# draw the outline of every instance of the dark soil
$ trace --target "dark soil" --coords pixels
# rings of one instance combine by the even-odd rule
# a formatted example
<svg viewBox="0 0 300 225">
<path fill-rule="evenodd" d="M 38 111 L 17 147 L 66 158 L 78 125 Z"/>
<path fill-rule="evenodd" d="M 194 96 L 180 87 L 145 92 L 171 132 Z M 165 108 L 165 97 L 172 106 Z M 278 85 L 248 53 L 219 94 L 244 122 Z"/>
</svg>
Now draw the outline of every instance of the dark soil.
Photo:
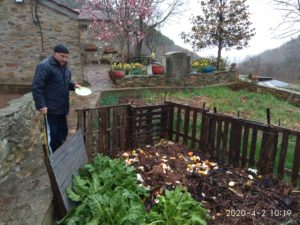
<svg viewBox="0 0 300 225">
<path fill-rule="evenodd" d="M 244 169 L 233 168 L 220 162 L 214 162 L 210 161 L 209 156 L 190 151 L 187 147 L 165 140 L 163 140 L 155 146 L 147 146 L 142 149 L 137 149 L 130 152 L 121 153 L 118 157 L 125 159 L 127 163 L 135 166 L 138 173 L 142 176 L 145 186 L 150 186 L 152 191 L 149 200 L 145 205 L 148 209 L 155 205 L 154 201 L 157 195 L 161 193 L 166 189 L 172 189 L 177 185 L 181 185 L 187 188 L 187 189 L 197 201 L 201 202 L 206 209 L 208 209 L 210 217 L 208 224 L 216 225 L 273 225 L 278 224 L 285 225 L 300 224 L 300 193 L 289 186 L 280 181 L 267 176 L 256 175 L 255 172 Z"/>
</svg>

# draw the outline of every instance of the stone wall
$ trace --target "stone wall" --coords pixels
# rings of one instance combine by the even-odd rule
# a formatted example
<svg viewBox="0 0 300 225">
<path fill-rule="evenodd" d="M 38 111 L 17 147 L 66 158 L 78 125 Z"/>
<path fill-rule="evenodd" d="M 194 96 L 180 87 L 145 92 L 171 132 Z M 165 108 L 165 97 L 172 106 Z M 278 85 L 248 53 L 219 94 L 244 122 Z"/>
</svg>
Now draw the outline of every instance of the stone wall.
<svg viewBox="0 0 300 225">
<path fill-rule="evenodd" d="M 225 83 L 231 83 L 234 79 L 234 75 L 232 71 L 221 71 L 223 72 L 218 72 L 206 74 L 190 74 L 185 76 L 180 79 L 182 80 L 174 79 L 171 77 L 163 75 L 148 75 L 144 76 L 140 75 L 132 76 L 126 76 L 123 78 L 118 79 L 114 79 L 114 83 L 116 87 L 121 87 L 119 88 L 128 87 L 146 87 L 169 86 L 201 86 L 214 84 Z"/>
<path fill-rule="evenodd" d="M 39 63 L 42 56 L 49 56 L 53 51 L 53 47 L 58 43 L 63 42 L 70 50 L 69 64 L 73 75 L 73 80 L 82 81 L 82 62 L 80 52 L 80 39 L 79 26 L 76 17 L 78 14 L 69 9 L 63 7 L 52 1 L 47 1 L 43 0 L 35 1 L 27 0 L 23 3 L 16 3 L 12 0 L 0 0 L 0 46 L 1 50 L 0 59 L 0 83 L 17 84 L 30 84 L 32 80 L 36 64 Z M 35 14 L 35 2 L 38 2 L 37 8 L 38 20 Z M 44 53 L 42 50 L 42 41 L 44 45 Z"/>
<path fill-rule="evenodd" d="M 20 163 L 23 159 L 28 151 L 30 151 L 34 142 L 37 141 L 40 135 L 39 129 L 40 125 L 40 120 L 37 113 L 35 111 L 31 92 L 19 98 L 11 101 L 9 106 L 5 108 L 0 109 L 0 182 L 4 179 L 6 175 Z"/>
<path fill-rule="evenodd" d="M 293 91 L 279 89 L 268 87 L 260 86 L 254 83 L 253 83 L 241 81 L 231 85 L 232 88 L 236 90 L 245 89 L 258 93 L 262 93 L 271 94 L 276 97 L 280 99 L 288 101 L 290 103 L 295 105 L 300 106 L 300 94 Z"/>
</svg>

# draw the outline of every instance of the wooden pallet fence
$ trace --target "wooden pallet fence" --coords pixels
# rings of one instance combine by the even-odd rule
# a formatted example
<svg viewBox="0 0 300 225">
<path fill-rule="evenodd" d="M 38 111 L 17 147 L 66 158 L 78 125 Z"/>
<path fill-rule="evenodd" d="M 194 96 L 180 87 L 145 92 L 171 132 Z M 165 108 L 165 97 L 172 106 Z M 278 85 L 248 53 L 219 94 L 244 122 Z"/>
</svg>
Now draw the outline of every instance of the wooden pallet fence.
<svg viewBox="0 0 300 225">
<path fill-rule="evenodd" d="M 287 160 L 286 156 L 288 151 L 292 151 L 294 155 L 292 166 L 290 173 L 291 182 L 294 184 L 299 180 L 300 156 L 300 131 L 293 130 L 271 125 L 248 120 L 237 117 L 219 114 L 215 112 L 210 112 L 204 108 L 200 108 L 169 102 L 165 102 L 168 106 L 168 135 L 169 139 L 182 144 L 187 144 L 194 149 L 200 149 L 201 152 L 208 153 L 215 159 L 219 161 L 231 164 L 237 167 L 259 168 L 260 173 L 265 174 L 273 173 L 280 178 L 283 178 L 286 170 L 286 165 Z M 196 129 L 200 129 L 200 137 L 196 135 Z M 200 118 L 201 123 L 195 123 Z M 199 148 L 197 148 L 195 143 L 199 143 Z"/>
<path fill-rule="evenodd" d="M 161 104 L 159 105 L 146 106 L 138 107 L 132 106 L 130 115 L 131 133 L 132 147 L 136 147 L 148 145 L 152 145 L 158 142 L 162 138 L 167 138 L 167 122 L 168 112 L 166 104 Z"/>
<path fill-rule="evenodd" d="M 115 155 L 118 151 L 127 149 L 131 146 L 129 133 L 130 135 L 129 128 L 130 130 L 129 121 L 130 105 L 117 105 L 119 106 L 101 107 L 89 109 L 81 109 L 77 110 L 78 122 L 77 129 L 82 129 L 87 150 L 88 156 L 91 157 L 99 153 L 103 153 L 109 155 Z"/>
<path fill-rule="evenodd" d="M 213 158 L 221 162 L 232 164 L 236 167 L 258 168 L 262 174 L 268 174 L 272 173 L 282 179 L 288 174 L 291 182 L 296 185 L 300 178 L 299 174 L 300 164 L 300 131 L 270 125 L 227 115 L 219 114 L 216 109 L 212 112 L 205 108 L 195 107 L 187 105 L 170 102 L 166 102 L 162 104 L 140 107 L 128 105 L 123 105 L 77 110 L 78 116 L 78 128 L 82 129 L 89 157 L 101 152 L 106 154 L 113 155 L 120 151 L 157 143 L 162 138 L 166 138 L 173 141 L 190 146 L 193 149 L 197 149 L 204 153 L 208 153 Z M 293 154 L 293 158 L 292 162 L 287 160 L 288 153 Z"/>
</svg>

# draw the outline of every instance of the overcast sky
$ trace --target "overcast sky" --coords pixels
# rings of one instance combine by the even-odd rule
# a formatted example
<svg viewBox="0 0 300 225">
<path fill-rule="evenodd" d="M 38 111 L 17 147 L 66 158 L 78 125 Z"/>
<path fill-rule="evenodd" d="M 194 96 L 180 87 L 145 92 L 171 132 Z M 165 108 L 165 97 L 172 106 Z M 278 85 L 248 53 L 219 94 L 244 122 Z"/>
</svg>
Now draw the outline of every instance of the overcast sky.
<svg viewBox="0 0 300 225">
<path fill-rule="evenodd" d="M 274 9 L 274 5 L 272 5 L 272 0 L 248 0 L 247 3 L 250 7 L 251 19 L 252 25 L 256 30 L 256 34 L 249 43 L 249 47 L 238 51 L 234 50 L 228 51 L 222 50 L 222 56 L 229 57 L 232 62 L 238 62 L 247 56 L 256 55 L 266 50 L 275 48 L 290 40 L 290 38 L 283 39 L 275 38 L 274 29 L 272 29 L 280 23 L 281 19 L 281 15 L 279 11 Z M 178 45 L 191 50 L 192 48 L 189 44 L 184 44 L 182 40 L 178 35 L 183 31 L 188 33 L 191 29 L 191 25 L 189 19 L 192 15 L 197 15 L 197 8 L 199 8 L 198 0 L 189 0 L 191 8 L 185 12 L 183 16 L 171 19 L 161 30 L 163 34 L 171 38 Z M 215 49 L 205 50 L 197 53 L 201 56 L 217 55 L 217 50 Z"/>
</svg>

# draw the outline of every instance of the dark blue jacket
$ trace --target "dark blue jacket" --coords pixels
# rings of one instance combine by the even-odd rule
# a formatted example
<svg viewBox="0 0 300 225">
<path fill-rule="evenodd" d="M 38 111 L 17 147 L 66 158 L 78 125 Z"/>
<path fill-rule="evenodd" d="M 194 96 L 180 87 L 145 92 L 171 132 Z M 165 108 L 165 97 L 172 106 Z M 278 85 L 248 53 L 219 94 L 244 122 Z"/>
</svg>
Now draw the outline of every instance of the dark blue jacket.
<svg viewBox="0 0 300 225">
<path fill-rule="evenodd" d="M 32 90 L 33 98 L 35 102 L 35 106 L 37 110 L 38 110 L 44 107 L 48 107 L 48 114 L 54 114 L 67 115 L 69 111 L 69 90 L 74 90 L 75 86 L 71 81 L 71 73 L 66 65 L 60 66 L 59 62 L 52 56 L 43 61 L 37 65 L 33 81 L 32 82 Z"/>
</svg>

